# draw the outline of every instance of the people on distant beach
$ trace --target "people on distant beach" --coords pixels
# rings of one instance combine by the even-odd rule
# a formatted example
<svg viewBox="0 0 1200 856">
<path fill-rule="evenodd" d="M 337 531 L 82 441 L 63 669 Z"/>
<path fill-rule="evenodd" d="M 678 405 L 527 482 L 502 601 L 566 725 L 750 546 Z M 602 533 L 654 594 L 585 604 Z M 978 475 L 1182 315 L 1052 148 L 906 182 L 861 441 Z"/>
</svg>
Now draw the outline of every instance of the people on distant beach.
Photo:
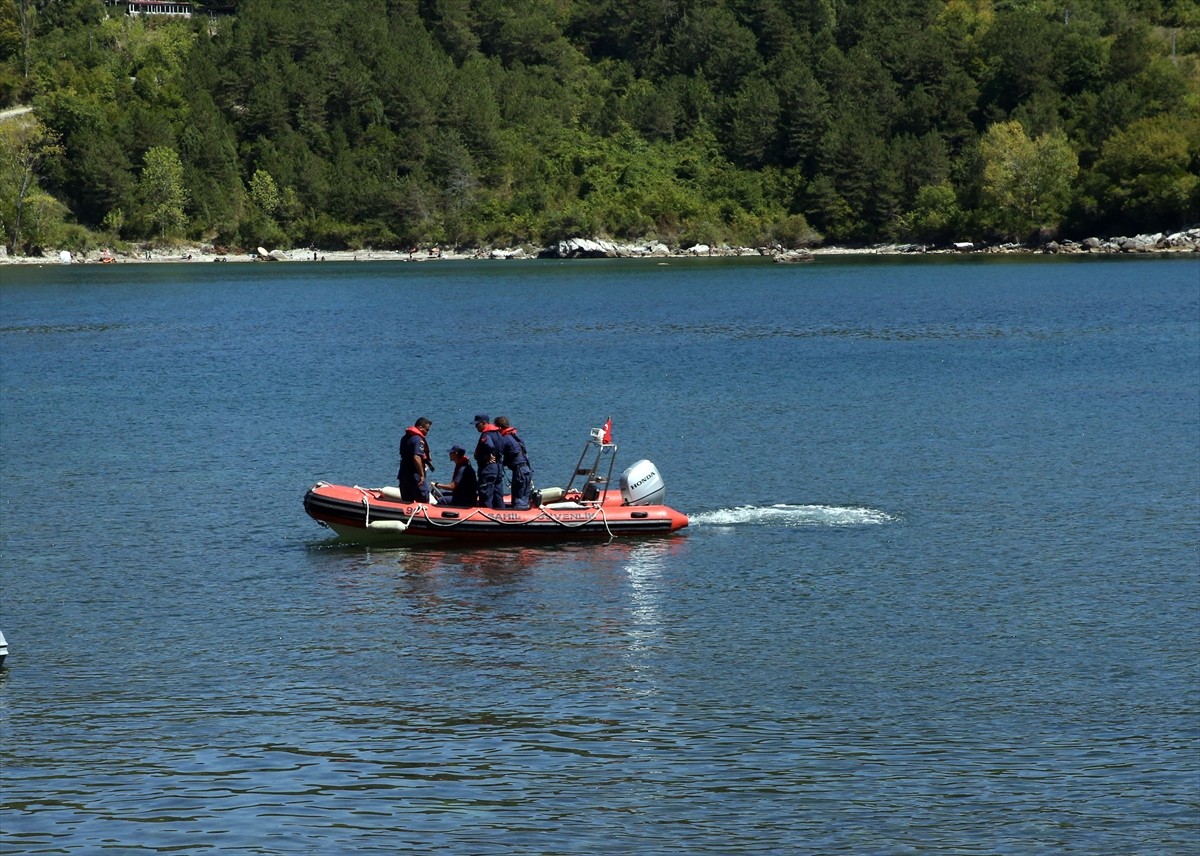
<svg viewBox="0 0 1200 856">
<path fill-rule="evenodd" d="M 419 417 L 414 424 L 406 429 L 399 446 L 400 463 L 398 475 L 399 489 L 403 500 L 428 503 L 430 495 L 427 472 L 434 469 L 430 457 L 427 436 L 432 424 L 428 418 Z"/>
<path fill-rule="evenodd" d="M 480 436 L 474 454 L 477 467 L 478 495 L 479 505 L 486 508 L 499 509 L 504 508 L 504 499 L 502 465 L 502 454 L 499 430 L 485 414 L 476 414 L 473 418 L 473 422 Z"/>
<path fill-rule="evenodd" d="M 476 506 L 478 499 L 478 484 L 476 475 L 465 449 L 458 445 L 454 445 L 447 451 L 454 468 L 451 481 L 447 483 L 433 483 L 436 489 L 450 492 L 449 498 L 443 497 L 441 504 L 454 506 L 471 507 Z"/>
<path fill-rule="evenodd" d="M 496 417 L 495 424 L 500 430 L 500 446 L 503 465 L 511 472 L 511 503 L 513 508 L 524 510 L 530 508 L 530 497 L 532 485 L 532 470 L 525 445 L 516 428 L 512 427 L 506 416 Z"/>
</svg>

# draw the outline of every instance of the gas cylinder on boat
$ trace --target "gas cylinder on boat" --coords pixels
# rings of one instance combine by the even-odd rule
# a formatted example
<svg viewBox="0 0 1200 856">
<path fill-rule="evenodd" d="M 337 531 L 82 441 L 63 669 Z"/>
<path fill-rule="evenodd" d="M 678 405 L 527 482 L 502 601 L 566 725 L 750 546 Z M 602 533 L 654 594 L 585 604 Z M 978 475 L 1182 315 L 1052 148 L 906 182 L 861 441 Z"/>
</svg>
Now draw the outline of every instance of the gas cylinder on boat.
<svg viewBox="0 0 1200 856">
<path fill-rule="evenodd" d="M 531 503 L 534 507 L 538 507 L 552 503 L 562 501 L 564 494 L 564 489 L 557 487 L 547 487 L 532 491 L 531 498 Z"/>
<path fill-rule="evenodd" d="M 665 483 L 652 462 L 644 459 L 635 463 L 623 472 L 620 478 L 620 487 L 622 498 L 625 504 L 630 506 L 653 505 L 663 504 L 665 500 Z"/>
</svg>

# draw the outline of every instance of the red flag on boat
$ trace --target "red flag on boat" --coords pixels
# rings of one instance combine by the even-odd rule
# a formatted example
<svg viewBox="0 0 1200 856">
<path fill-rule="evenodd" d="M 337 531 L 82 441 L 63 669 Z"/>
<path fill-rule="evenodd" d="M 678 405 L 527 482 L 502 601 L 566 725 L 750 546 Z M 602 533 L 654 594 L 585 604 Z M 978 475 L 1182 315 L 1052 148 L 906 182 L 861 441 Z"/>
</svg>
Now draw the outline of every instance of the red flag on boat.
<svg viewBox="0 0 1200 856">
<path fill-rule="evenodd" d="M 612 422 L 611 417 L 609 417 L 603 427 L 603 442 L 606 444 L 611 443 L 612 437 Z"/>
</svg>

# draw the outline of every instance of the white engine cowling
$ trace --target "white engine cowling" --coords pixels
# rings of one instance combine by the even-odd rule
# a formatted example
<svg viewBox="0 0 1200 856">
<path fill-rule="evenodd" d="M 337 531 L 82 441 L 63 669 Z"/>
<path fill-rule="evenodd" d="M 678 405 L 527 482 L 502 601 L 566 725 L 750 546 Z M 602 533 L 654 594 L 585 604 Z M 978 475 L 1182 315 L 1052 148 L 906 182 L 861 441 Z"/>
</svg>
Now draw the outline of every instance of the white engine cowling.
<svg viewBox="0 0 1200 856">
<path fill-rule="evenodd" d="M 620 478 L 620 487 L 622 498 L 625 504 L 630 506 L 653 505 L 663 504 L 665 500 L 665 483 L 652 462 L 643 459 L 635 463 L 623 472 Z"/>
</svg>

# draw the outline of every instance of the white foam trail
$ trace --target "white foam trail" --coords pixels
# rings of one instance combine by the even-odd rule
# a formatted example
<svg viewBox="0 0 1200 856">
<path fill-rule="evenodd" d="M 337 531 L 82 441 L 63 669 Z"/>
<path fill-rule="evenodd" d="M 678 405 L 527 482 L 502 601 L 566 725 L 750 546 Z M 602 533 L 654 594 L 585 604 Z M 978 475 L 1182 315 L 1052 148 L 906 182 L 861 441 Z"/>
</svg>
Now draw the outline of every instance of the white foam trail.
<svg viewBox="0 0 1200 856">
<path fill-rule="evenodd" d="M 700 513 L 689 516 L 690 525 L 717 526 L 729 526 L 746 525 L 796 527 L 803 526 L 852 526 L 877 525 L 895 522 L 897 518 L 883 511 L 862 507 L 839 507 L 819 505 L 800 505 L 779 504 L 771 506 L 745 506 Z"/>
</svg>

